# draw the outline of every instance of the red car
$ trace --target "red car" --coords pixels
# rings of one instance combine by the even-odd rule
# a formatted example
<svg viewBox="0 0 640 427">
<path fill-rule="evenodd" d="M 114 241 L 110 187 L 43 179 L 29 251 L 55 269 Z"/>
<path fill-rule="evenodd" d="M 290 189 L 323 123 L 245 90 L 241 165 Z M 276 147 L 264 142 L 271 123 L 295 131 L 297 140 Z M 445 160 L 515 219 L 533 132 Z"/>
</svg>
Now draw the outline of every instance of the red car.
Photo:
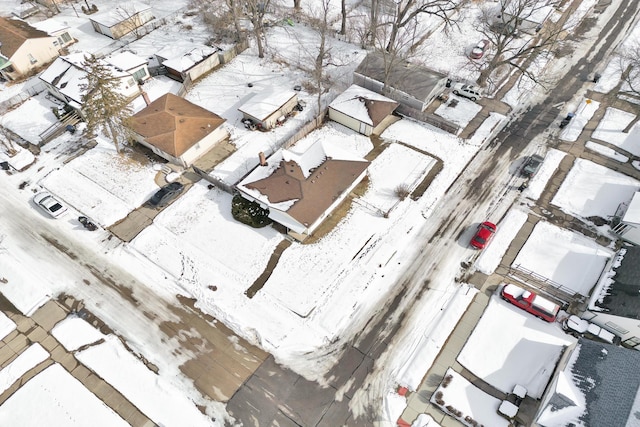
<svg viewBox="0 0 640 427">
<path fill-rule="evenodd" d="M 485 247 L 496 232 L 496 225 L 490 222 L 486 221 L 479 225 L 477 230 L 473 238 L 471 239 L 470 244 L 473 247 L 477 249 L 484 249 Z"/>
<path fill-rule="evenodd" d="M 512 284 L 505 284 L 501 290 L 501 298 L 510 303 L 534 315 L 539 318 L 548 322 L 554 322 L 560 309 L 559 305 L 532 292 L 523 289 Z"/>
<path fill-rule="evenodd" d="M 490 40 L 481 40 L 471 51 L 469 57 L 472 59 L 481 59 L 488 48 L 490 44 Z"/>
</svg>

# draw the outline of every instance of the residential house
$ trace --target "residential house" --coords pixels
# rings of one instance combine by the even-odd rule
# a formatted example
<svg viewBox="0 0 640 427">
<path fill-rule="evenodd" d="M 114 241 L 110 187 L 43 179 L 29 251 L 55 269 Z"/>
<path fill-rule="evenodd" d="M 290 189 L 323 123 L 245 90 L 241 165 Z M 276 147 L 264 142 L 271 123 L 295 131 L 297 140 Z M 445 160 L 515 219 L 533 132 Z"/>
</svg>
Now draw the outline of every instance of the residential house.
<svg viewBox="0 0 640 427">
<path fill-rule="evenodd" d="M 382 129 L 378 129 L 379 125 L 383 124 L 384 120 L 392 114 L 394 110 L 398 107 L 398 103 L 386 97 L 356 85 L 352 85 L 335 99 L 329 106 L 329 118 L 347 127 L 367 136 L 373 133 L 379 134 Z"/>
<path fill-rule="evenodd" d="M 131 75 L 138 84 L 141 84 L 151 77 L 147 68 L 148 62 L 147 60 L 127 51 L 106 58 L 107 62 L 115 67 L 119 71 L 125 72 Z"/>
<path fill-rule="evenodd" d="M 132 32 L 136 32 L 145 24 L 155 19 L 150 6 L 139 2 L 131 1 L 119 5 L 106 11 L 93 14 L 89 18 L 95 31 L 114 39 L 118 39 Z"/>
<path fill-rule="evenodd" d="M 250 120 L 259 128 L 264 129 L 271 129 L 289 113 L 291 112 L 298 103 L 297 94 L 295 91 L 277 87 L 271 87 L 255 95 L 237 109 L 243 114 L 243 118 Z"/>
<path fill-rule="evenodd" d="M 539 31 L 542 27 L 553 11 L 554 7 L 553 3 L 548 0 L 535 2 L 518 0 L 502 0 L 502 7 L 503 15 L 498 17 L 500 21 L 507 25 L 512 26 L 515 30 L 522 31 L 526 33 L 534 33 Z"/>
<path fill-rule="evenodd" d="M 84 65 L 86 53 L 77 53 L 57 58 L 39 77 L 51 94 L 61 100 L 81 114 L 83 101 L 83 97 L 86 92 L 83 87 L 87 82 L 86 78 L 87 74 Z M 140 93 L 139 85 L 134 75 L 114 65 L 110 62 L 113 58 L 106 58 L 102 60 L 109 68 L 114 78 L 119 79 L 119 90 L 120 94 L 128 98 L 132 98 Z M 144 71 L 147 75 L 149 71 Z"/>
<path fill-rule="evenodd" d="M 540 407 L 536 415 L 534 426 L 547 427 L 603 426 L 638 426 L 638 415 L 640 411 L 640 372 L 637 368 L 640 364 L 640 353 L 613 345 L 580 338 L 575 346 L 566 350 L 557 367 L 551 382 L 545 394 L 542 398 Z"/>
<path fill-rule="evenodd" d="M 640 191 L 635 193 L 628 205 L 628 207 L 626 202 L 619 207 L 618 212 L 626 207 L 626 211 L 622 214 L 618 215 L 617 211 L 616 216 L 621 221 L 610 231 L 613 235 L 625 241 L 635 245 L 640 245 Z"/>
<path fill-rule="evenodd" d="M 181 82 L 188 80 L 194 81 L 220 64 L 220 59 L 218 53 L 218 49 L 204 45 L 190 46 L 186 48 L 179 46 L 173 46 L 169 45 L 161 50 L 156 55 L 158 62 L 167 69 L 168 76 L 173 78 Z"/>
<path fill-rule="evenodd" d="M 77 41 L 69 34 L 70 27 L 59 20 L 53 19 L 48 19 L 43 21 L 37 22 L 32 24 L 35 28 L 48 34 L 49 35 L 57 38 L 57 45 L 56 45 L 59 49 L 63 49 Z"/>
<path fill-rule="evenodd" d="M 207 110 L 168 92 L 131 117 L 129 125 L 136 141 L 152 150 L 156 154 L 175 164 L 188 167 L 205 154 L 218 143 L 228 138 L 229 134 L 222 125 L 226 120 Z"/>
<path fill-rule="evenodd" d="M 28 75 L 50 62 L 59 56 L 61 47 L 58 38 L 31 26 L 25 21 L 0 17 L 0 75 L 7 80 L 15 80 Z"/>
<path fill-rule="evenodd" d="M 269 211 L 269 218 L 286 228 L 289 235 L 301 241 L 313 233 L 319 226 L 365 176 L 369 162 L 341 148 L 340 144 L 325 142 L 320 139 L 303 152 L 298 152 L 291 149 L 281 149 L 265 160 L 244 178 L 236 187 L 243 197 L 258 204 Z"/>
<path fill-rule="evenodd" d="M 431 102 L 444 91 L 447 83 L 447 76 L 443 74 L 425 67 L 413 64 L 397 58 L 392 61 L 387 59 L 380 53 L 372 52 L 367 55 L 355 70 L 353 78 L 355 84 L 388 97 L 406 106 L 423 112 Z"/>
<path fill-rule="evenodd" d="M 629 246 L 621 249 L 611 261 L 609 266 L 603 274 L 591 296 L 587 310 L 581 317 L 619 336 L 623 345 L 640 350 L 640 246 Z"/>
</svg>

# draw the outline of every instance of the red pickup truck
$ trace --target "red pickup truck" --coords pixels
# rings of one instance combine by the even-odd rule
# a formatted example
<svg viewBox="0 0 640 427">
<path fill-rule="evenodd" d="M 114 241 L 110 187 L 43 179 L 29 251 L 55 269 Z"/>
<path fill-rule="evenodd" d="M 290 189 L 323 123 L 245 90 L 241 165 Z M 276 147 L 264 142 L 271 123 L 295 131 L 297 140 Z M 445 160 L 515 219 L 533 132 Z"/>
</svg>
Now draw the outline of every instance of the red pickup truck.
<svg viewBox="0 0 640 427">
<path fill-rule="evenodd" d="M 505 284 L 501 290 L 501 298 L 510 303 L 548 322 L 554 322 L 560 309 L 559 305 L 534 293 L 521 288 L 512 284 Z"/>
</svg>

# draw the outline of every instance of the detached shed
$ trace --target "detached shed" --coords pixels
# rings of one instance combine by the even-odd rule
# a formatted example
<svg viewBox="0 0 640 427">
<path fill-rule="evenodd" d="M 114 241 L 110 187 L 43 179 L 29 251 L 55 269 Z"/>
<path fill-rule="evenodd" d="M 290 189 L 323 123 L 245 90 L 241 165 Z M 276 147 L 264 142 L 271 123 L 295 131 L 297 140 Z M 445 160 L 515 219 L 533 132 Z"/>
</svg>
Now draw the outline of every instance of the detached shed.
<svg viewBox="0 0 640 427">
<path fill-rule="evenodd" d="M 354 72 L 354 83 L 365 88 L 388 97 L 406 106 L 423 112 L 427 107 L 437 96 L 443 92 L 446 86 L 447 76 L 434 70 L 398 59 L 390 63 L 379 53 L 374 52 L 367 55 Z"/>
<path fill-rule="evenodd" d="M 156 54 L 159 63 L 167 69 L 168 76 L 182 82 L 188 79 L 194 81 L 220 64 L 220 59 L 218 54 L 218 49 L 204 45 L 195 45 L 188 48 L 183 48 L 172 46 L 167 46 Z"/>
<path fill-rule="evenodd" d="M 377 128 L 397 108 L 399 104 L 391 99 L 356 85 L 352 85 L 332 102 L 329 106 L 329 118 L 347 127 L 367 136 L 377 132 Z"/>
<path fill-rule="evenodd" d="M 226 120 L 207 110 L 173 94 L 168 93 L 155 100 L 139 112 L 132 116 L 129 126 L 138 142 L 149 148 L 155 153 L 173 163 L 186 167 L 191 165 L 217 144 L 230 135 L 222 125 Z"/>
<path fill-rule="evenodd" d="M 154 18 L 153 14 L 151 10 L 151 6 L 133 1 L 135 2 L 128 2 L 104 12 L 96 13 L 89 18 L 95 31 L 112 38 L 117 39 L 136 30 Z"/>
<path fill-rule="evenodd" d="M 282 88 L 274 88 L 272 87 L 254 96 L 237 109 L 243 114 L 243 118 L 251 120 L 259 127 L 263 129 L 270 129 L 274 127 L 279 119 L 285 116 L 292 111 L 298 102 L 297 95 L 295 91 Z"/>
</svg>

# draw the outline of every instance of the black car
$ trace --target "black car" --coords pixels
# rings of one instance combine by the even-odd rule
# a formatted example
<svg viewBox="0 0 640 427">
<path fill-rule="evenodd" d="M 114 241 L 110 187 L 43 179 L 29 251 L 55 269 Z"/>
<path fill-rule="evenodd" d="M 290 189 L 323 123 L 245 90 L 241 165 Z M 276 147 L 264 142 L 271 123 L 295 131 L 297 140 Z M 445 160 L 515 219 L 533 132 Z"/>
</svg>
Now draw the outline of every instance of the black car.
<svg viewBox="0 0 640 427">
<path fill-rule="evenodd" d="M 528 157 L 523 166 L 521 170 L 521 175 L 531 179 L 535 174 L 536 174 L 545 159 L 539 155 L 535 154 L 529 157 Z"/>
<path fill-rule="evenodd" d="M 148 203 L 152 206 L 157 207 L 161 207 L 166 205 L 176 197 L 183 191 L 184 187 L 181 183 L 177 182 L 173 182 L 169 184 L 164 186 L 159 190 L 150 198 Z"/>
</svg>

